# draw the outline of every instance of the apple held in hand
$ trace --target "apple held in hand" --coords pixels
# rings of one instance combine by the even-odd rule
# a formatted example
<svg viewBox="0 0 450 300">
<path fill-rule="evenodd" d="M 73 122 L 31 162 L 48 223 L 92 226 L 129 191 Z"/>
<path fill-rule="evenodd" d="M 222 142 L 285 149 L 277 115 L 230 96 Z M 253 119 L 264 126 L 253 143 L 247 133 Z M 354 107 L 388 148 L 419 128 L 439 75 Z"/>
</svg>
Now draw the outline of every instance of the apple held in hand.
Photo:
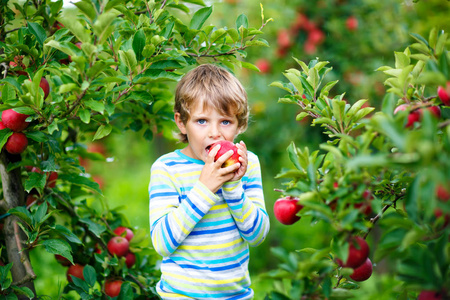
<svg viewBox="0 0 450 300">
<path fill-rule="evenodd" d="M 119 236 L 116 236 L 111 238 L 107 244 L 108 251 L 109 251 L 111 255 L 116 255 L 117 257 L 121 257 L 126 255 L 128 253 L 129 249 L 129 243 L 127 239 L 123 237 Z"/>
<path fill-rule="evenodd" d="M 364 281 L 371 277 L 373 269 L 373 267 L 370 259 L 368 258 L 367 258 L 364 263 L 360 266 L 354 269 L 353 273 L 350 276 L 350 278 L 356 281 Z"/>
<path fill-rule="evenodd" d="M 214 159 L 216 161 L 224 154 L 230 150 L 234 150 L 232 155 L 229 159 L 225 161 L 221 168 L 224 168 L 230 166 L 236 163 L 240 163 L 239 158 L 238 149 L 235 144 L 231 142 L 226 140 L 216 142 L 209 147 L 208 152 L 212 149 L 217 145 L 221 146 Z"/>
<path fill-rule="evenodd" d="M 288 196 L 283 198 L 278 199 L 274 204 L 274 214 L 277 220 L 281 223 L 285 225 L 291 225 L 298 221 L 301 217 L 296 214 L 304 207 L 298 203 L 299 198 Z"/>
</svg>

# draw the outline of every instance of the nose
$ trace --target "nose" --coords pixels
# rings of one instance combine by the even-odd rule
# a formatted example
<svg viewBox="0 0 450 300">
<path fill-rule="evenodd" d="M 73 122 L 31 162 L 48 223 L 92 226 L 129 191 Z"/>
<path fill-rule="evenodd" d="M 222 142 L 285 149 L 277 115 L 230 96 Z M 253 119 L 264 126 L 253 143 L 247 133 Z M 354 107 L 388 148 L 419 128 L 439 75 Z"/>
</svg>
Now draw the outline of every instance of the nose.
<svg viewBox="0 0 450 300">
<path fill-rule="evenodd" d="M 209 129 L 209 138 L 216 139 L 220 137 L 221 135 L 220 131 L 217 125 L 214 125 L 212 124 Z"/>
</svg>

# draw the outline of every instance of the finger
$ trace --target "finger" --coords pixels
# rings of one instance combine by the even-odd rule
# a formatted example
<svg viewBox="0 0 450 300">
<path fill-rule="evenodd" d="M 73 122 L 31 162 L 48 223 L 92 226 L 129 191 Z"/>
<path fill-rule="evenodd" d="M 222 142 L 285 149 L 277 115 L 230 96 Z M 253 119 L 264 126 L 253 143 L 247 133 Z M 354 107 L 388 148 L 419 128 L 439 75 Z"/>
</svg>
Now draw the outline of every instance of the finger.
<svg viewBox="0 0 450 300">
<path fill-rule="evenodd" d="M 226 152 L 218 158 L 216 162 L 220 164 L 221 165 L 233 155 L 233 150 L 230 150 Z"/>
<path fill-rule="evenodd" d="M 224 174 L 233 173 L 237 171 L 241 166 L 241 164 L 240 163 L 236 163 L 234 164 L 229 166 L 221 169 L 224 173 Z"/>
<path fill-rule="evenodd" d="M 215 157 L 220 149 L 222 145 L 218 144 L 216 146 L 209 150 L 207 157 L 207 160 L 211 162 L 214 162 Z"/>
</svg>

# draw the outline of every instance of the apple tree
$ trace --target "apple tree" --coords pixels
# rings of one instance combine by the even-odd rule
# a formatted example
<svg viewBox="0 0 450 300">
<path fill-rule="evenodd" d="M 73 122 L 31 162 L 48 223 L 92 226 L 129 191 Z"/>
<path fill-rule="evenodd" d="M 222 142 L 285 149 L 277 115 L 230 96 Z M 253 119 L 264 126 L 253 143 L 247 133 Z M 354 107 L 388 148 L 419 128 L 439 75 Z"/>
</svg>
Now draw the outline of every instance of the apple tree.
<svg viewBox="0 0 450 300">
<path fill-rule="evenodd" d="M 157 298 L 153 288 L 159 276 L 155 253 L 149 245 L 148 230 L 135 227 L 119 208 L 111 209 L 89 170 L 89 160 L 106 161 L 101 151 L 91 151 L 91 146 L 111 134 L 125 134 L 130 130 L 138 132 L 150 141 L 155 134 L 169 135 L 173 126 L 171 101 L 173 96 L 171 83 L 180 79 L 186 70 L 201 63 L 213 61 L 231 70 L 242 67 L 258 70 L 255 66 L 244 61 L 248 47 L 269 45 L 262 37 L 262 30 L 269 21 L 263 18 L 256 28 L 250 26 L 246 16 L 242 13 L 229 28 L 206 24 L 214 9 L 200 0 L 173 1 L 169 0 L 150 1 L 84 0 L 74 3 L 77 8 L 63 10 L 63 2 L 46 0 L 21 2 L 4 0 L 0 6 L 0 110 L 2 117 L 0 136 L 0 171 L 1 175 L 0 204 L 1 239 L 0 258 L 0 295 L 9 299 L 38 297 L 34 283 L 37 278 L 34 269 L 37 263 L 30 260 L 29 252 L 38 247 L 54 255 L 56 260 L 67 268 L 67 282 L 61 294 L 76 293 L 83 299 L 105 299 L 105 295 L 122 299 L 148 299 Z"/>
<path fill-rule="evenodd" d="M 274 215 L 284 224 L 310 221 L 312 226 L 319 222 L 327 224 L 323 248 L 304 247 L 293 252 L 274 247 L 273 252 L 282 262 L 278 269 L 267 272 L 264 276 L 275 280 L 273 291 L 268 293 L 266 299 L 346 299 L 368 297 L 356 293 L 365 283 L 385 276 L 389 283 L 379 281 L 383 289 L 378 287 L 377 298 L 417 299 L 448 299 L 450 295 L 450 124 L 449 115 L 450 97 L 450 58 L 448 49 L 450 42 L 448 34 L 442 30 L 432 29 L 427 38 L 411 33 L 412 43 L 402 51 L 394 52 L 395 66 L 381 66 L 376 71 L 384 73 L 387 90 L 380 112 L 367 105 L 368 98 L 355 101 L 344 100 L 344 94 L 333 95 L 332 88 L 339 84 L 338 80 L 327 82 L 325 77 L 332 69 L 332 63 L 315 59 L 307 62 L 297 59 L 298 67 L 286 70 L 283 74 L 288 81 L 277 81 L 270 84 L 288 92 L 279 102 L 301 107 L 296 120 L 311 116 L 311 126 L 321 127 L 328 140 L 315 149 L 299 146 L 302 141 L 293 141 L 287 149 L 292 166 L 277 174 L 283 183 L 279 190 L 281 198 L 274 203 Z"/>
</svg>

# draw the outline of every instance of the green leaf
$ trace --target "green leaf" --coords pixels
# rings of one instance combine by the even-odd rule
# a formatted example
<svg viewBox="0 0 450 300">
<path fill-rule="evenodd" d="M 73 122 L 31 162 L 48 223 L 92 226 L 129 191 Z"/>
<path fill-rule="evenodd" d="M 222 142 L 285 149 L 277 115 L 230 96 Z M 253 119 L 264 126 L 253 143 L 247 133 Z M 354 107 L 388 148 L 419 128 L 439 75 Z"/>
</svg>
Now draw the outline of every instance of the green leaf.
<svg viewBox="0 0 450 300">
<path fill-rule="evenodd" d="M 24 186 L 25 190 L 28 192 L 29 192 L 34 188 L 38 188 L 36 189 L 41 190 L 45 187 L 46 181 L 46 175 L 35 172 L 31 172 L 28 179 L 26 179 Z"/>
<path fill-rule="evenodd" d="M 13 133 L 10 129 L 6 128 L 1 130 L 0 131 L 0 149 L 4 149 L 3 148 L 8 139 Z"/>
<path fill-rule="evenodd" d="M 16 295 L 24 295 L 30 299 L 33 299 L 35 296 L 31 289 L 27 287 L 21 287 L 13 286 L 11 287 L 14 291 L 14 298 L 10 296 L 12 296 L 12 294 L 10 294 L 6 296 L 7 298 L 5 299 L 18 299 Z"/>
<path fill-rule="evenodd" d="M 48 136 L 44 133 L 40 131 L 35 131 L 31 132 L 27 132 L 26 135 L 27 137 L 32 139 L 33 140 L 37 142 L 44 142 L 48 141 Z"/>
<path fill-rule="evenodd" d="M 228 35 L 230 36 L 233 41 L 233 42 L 237 42 L 239 39 L 239 35 L 238 31 L 234 28 L 231 28 L 227 30 Z"/>
<path fill-rule="evenodd" d="M 28 224 L 32 224 L 33 220 L 33 218 L 30 212 L 23 206 L 18 206 L 7 211 L 9 213 L 18 217 L 24 221 Z"/>
<path fill-rule="evenodd" d="M 69 31 L 77 37 L 77 39 L 83 43 L 89 43 L 91 38 L 91 32 L 84 27 L 79 21 L 77 18 L 65 17 L 60 17 L 62 18 L 58 18 L 58 21 L 62 23 Z"/>
<path fill-rule="evenodd" d="M 97 140 L 109 135 L 110 134 L 112 130 L 112 126 L 109 124 L 105 124 L 107 125 L 101 125 L 96 132 L 92 141 Z"/>
<path fill-rule="evenodd" d="M 248 29 L 248 19 L 246 15 L 245 14 L 240 14 L 236 20 L 236 27 L 238 30 L 242 27 Z"/>
<path fill-rule="evenodd" d="M 91 115 L 89 110 L 87 109 L 80 109 L 78 112 L 78 117 L 79 115 L 80 119 L 83 123 L 88 124 L 90 123 L 90 119 Z"/>
<path fill-rule="evenodd" d="M 102 113 L 104 112 L 105 108 L 104 104 L 98 101 L 93 100 L 89 100 L 84 102 L 85 105 L 94 111 Z"/>
<path fill-rule="evenodd" d="M 142 53 L 145 46 L 146 38 L 145 34 L 143 29 L 140 29 L 140 30 L 136 32 L 133 38 L 132 46 L 136 56 L 137 61 L 141 61 L 144 57 Z"/>
<path fill-rule="evenodd" d="M 84 0 L 82 1 L 73 2 L 74 5 L 85 15 L 92 21 L 96 18 L 96 11 L 93 5 L 92 1 L 88 0 L 89 1 Z"/>
<path fill-rule="evenodd" d="M 82 245 L 82 243 L 81 241 L 72 231 L 65 227 L 61 225 L 57 224 L 54 228 L 58 233 L 66 238 L 69 242 L 77 244 Z"/>
<path fill-rule="evenodd" d="M 87 226 L 88 224 L 88 229 L 98 237 L 100 238 L 101 234 L 106 231 L 106 227 L 103 225 L 96 223 L 93 221 L 87 218 L 82 218 L 84 219 L 80 219 L 80 222 L 85 223 Z"/>
<path fill-rule="evenodd" d="M 50 239 L 42 241 L 42 244 L 47 252 L 51 253 L 52 254 L 58 254 L 66 258 L 73 264 L 73 258 L 71 253 L 72 249 L 70 245 L 66 241 L 59 239 Z"/>
<path fill-rule="evenodd" d="M 304 170 L 303 169 L 300 163 L 299 156 L 297 149 L 297 148 L 294 143 L 295 142 L 291 142 L 287 149 L 289 158 L 296 168 L 300 170 Z"/>
<path fill-rule="evenodd" d="M 39 43 L 39 44 L 44 45 L 44 41 L 48 38 L 47 37 L 46 33 L 43 27 L 37 23 L 29 22 L 27 22 L 29 31 L 34 35 Z"/>
<path fill-rule="evenodd" d="M 99 188 L 99 184 L 95 182 L 86 177 L 74 174 L 60 174 L 58 178 L 59 179 L 63 181 L 65 181 L 71 184 L 77 185 L 83 187 L 84 187 L 97 192 L 100 194 L 102 194 L 101 190 Z"/>
<path fill-rule="evenodd" d="M 83 275 L 84 279 L 86 282 L 90 287 L 94 287 L 95 283 L 96 283 L 97 275 L 95 270 L 92 266 L 88 265 L 84 265 L 86 266 L 83 269 Z"/>
<path fill-rule="evenodd" d="M 107 11 L 109 12 L 105 12 L 99 16 L 93 25 L 93 28 L 94 32 L 98 37 L 100 41 L 100 43 L 103 43 L 112 31 L 114 30 L 115 26 L 112 22 L 117 18 L 118 12 L 119 11 Z"/>
<path fill-rule="evenodd" d="M 130 71 L 134 71 L 135 68 L 137 64 L 136 56 L 133 50 L 131 49 L 130 49 L 126 51 L 120 50 L 119 52 L 120 60 L 128 67 Z"/>
<path fill-rule="evenodd" d="M 208 7 L 206 7 L 202 8 L 195 12 L 190 22 L 189 28 L 195 30 L 200 30 L 206 21 L 210 16 L 213 10 L 212 6 Z"/>
</svg>

